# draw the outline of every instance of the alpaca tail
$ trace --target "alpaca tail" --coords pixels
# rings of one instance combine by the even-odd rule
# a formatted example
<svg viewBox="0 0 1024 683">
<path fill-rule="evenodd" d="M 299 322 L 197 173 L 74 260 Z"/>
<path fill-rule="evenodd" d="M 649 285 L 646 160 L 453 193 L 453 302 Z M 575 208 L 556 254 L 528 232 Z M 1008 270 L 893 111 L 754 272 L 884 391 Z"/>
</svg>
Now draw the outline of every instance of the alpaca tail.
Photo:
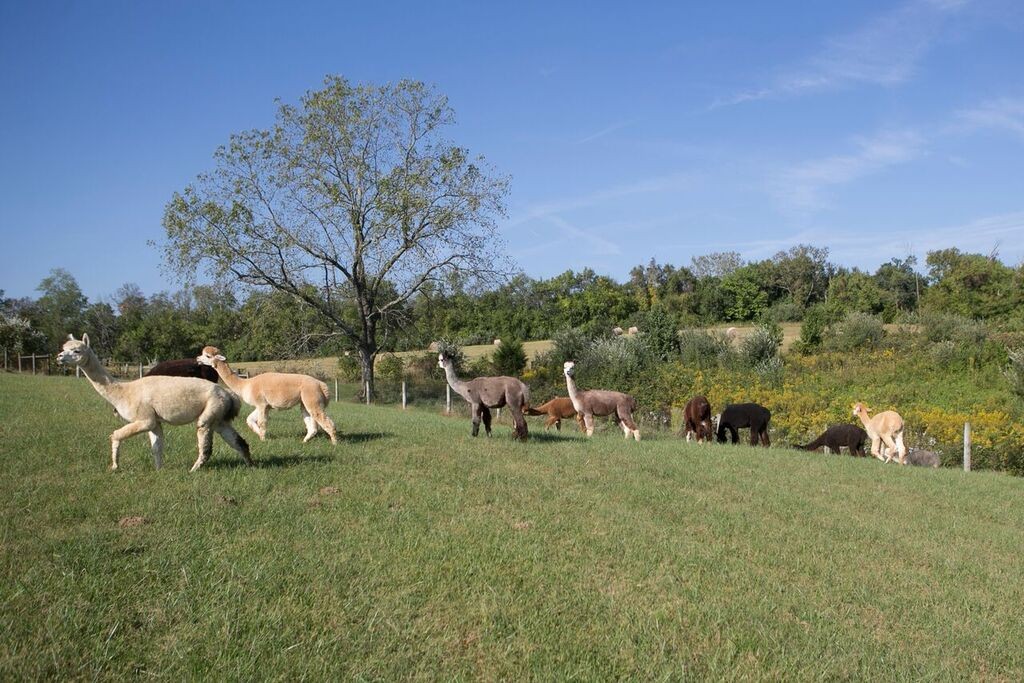
<svg viewBox="0 0 1024 683">
<path fill-rule="evenodd" d="M 330 400 L 330 394 L 328 386 L 324 381 L 318 381 L 320 391 L 325 401 L 325 406 Z"/>
<path fill-rule="evenodd" d="M 811 451 L 815 450 L 820 447 L 824 444 L 824 440 L 821 437 L 809 443 L 804 445 L 797 445 L 794 447 L 800 450 Z"/>
<path fill-rule="evenodd" d="M 547 415 L 546 411 L 531 407 L 528 404 L 524 409 L 524 414 L 534 416 L 543 415 Z"/>
<path fill-rule="evenodd" d="M 233 420 L 239 415 L 241 407 L 241 400 L 234 392 L 227 392 L 230 400 L 230 406 L 224 417 L 226 422 L 229 422 Z"/>
</svg>

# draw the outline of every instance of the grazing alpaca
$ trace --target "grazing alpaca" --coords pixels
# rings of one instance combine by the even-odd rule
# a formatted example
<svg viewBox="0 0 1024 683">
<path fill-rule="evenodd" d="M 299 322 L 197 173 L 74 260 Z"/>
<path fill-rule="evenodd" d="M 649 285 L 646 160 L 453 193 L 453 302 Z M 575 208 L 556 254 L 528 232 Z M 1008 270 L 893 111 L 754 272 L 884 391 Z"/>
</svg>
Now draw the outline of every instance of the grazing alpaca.
<svg viewBox="0 0 1024 683">
<path fill-rule="evenodd" d="M 769 410 L 756 403 L 728 404 L 718 418 L 717 442 L 726 443 L 726 433 L 728 429 L 733 444 L 738 443 L 738 428 L 750 428 L 750 445 L 756 447 L 759 443 L 766 447 L 770 446 L 768 430 L 771 414 Z"/>
<path fill-rule="evenodd" d="M 825 432 L 813 441 L 805 445 L 795 447 L 801 450 L 814 451 L 824 446 L 830 451 L 838 454 L 843 446 L 847 447 L 851 456 L 864 457 L 866 454 L 863 448 L 868 436 L 864 430 L 853 424 L 844 424 L 830 425 Z"/>
<path fill-rule="evenodd" d="M 569 361 L 564 363 L 563 370 L 566 379 L 569 396 L 576 411 L 583 416 L 587 436 L 591 437 L 594 430 L 594 417 L 610 415 L 622 427 L 626 440 L 632 435 L 637 442 L 642 438 L 631 413 L 637 408 L 636 400 L 628 394 L 607 390 L 579 390 L 573 378 L 575 362 Z"/>
<path fill-rule="evenodd" d="M 165 376 L 194 377 L 204 379 L 217 384 L 219 378 L 217 372 L 211 367 L 199 363 L 193 358 L 162 361 L 154 366 L 144 376 Z"/>
<path fill-rule="evenodd" d="M 444 353 L 438 355 L 438 366 L 444 369 L 447 382 L 455 392 L 464 398 L 471 405 L 472 421 L 472 436 L 478 436 L 480 422 L 483 421 L 487 436 L 491 437 L 491 414 L 489 409 L 508 406 L 514 422 L 514 439 L 528 439 L 528 430 L 524 415 L 529 403 L 529 388 L 519 379 L 505 376 L 476 378 L 468 382 L 460 380 L 455 373 L 453 360 Z"/>
<path fill-rule="evenodd" d="M 852 415 L 860 419 L 871 441 L 871 452 L 873 456 L 887 463 L 892 460 L 894 451 L 898 456 L 898 463 L 905 464 L 906 450 L 903 439 L 904 423 L 902 417 L 894 411 L 884 411 L 877 414 L 873 417 L 869 417 L 868 409 L 863 403 L 858 402 L 853 405 Z M 884 444 L 884 450 L 880 449 L 880 444 Z"/>
<path fill-rule="evenodd" d="M 318 426 L 326 432 L 333 445 L 337 443 L 335 424 L 325 411 L 330 399 L 326 383 L 308 375 L 283 373 L 265 373 L 246 379 L 241 378 L 234 374 L 223 356 L 216 347 L 206 346 L 197 358 L 197 362 L 213 367 L 226 386 L 239 395 L 244 402 L 256 408 L 246 419 L 247 424 L 262 440 L 266 439 L 267 416 L 270 409 L 287 409 L 299 405 L 307 432 L 302 443 L 307 442 L 316 435 Z"/>
<path fill-rule="evenodd" d="M 934 452 L 925 450 L 914 449 L 908 451 L 906 458 L 906 464 L 918 466 L 925 466 L 935 468 L 940 467 L 940 459 L 938 454 Z"/>
<path fill-rule="evenodd" d="M 527 415 L 546 415 L 549 417 L 545 421 L 545 432 L 553 425 L 560 431 L 561 420 L 565 418 L 575 417 L 581 432 L 585 429 L 582 415 L 576 411 L 570 398 L 564 397 L 556 397 L 536 408 L 529 407 L 525 410 Z"/>
<path fill-rule="evenodd" d="M 692 398 L 686 405 L 684 409 L 685 433 L 687 443 L 691 440 L 691 434 L 698 443 L 703 442 L 710 442 L 713 436 L 713 431 L 711 419 L 711 407 L 706 397 L 699 395 Z"/>
<path fill-rule="evenodd" d="M 248 466 L 252 464 L 248 445 L 230 424 L 240 410 L 240 400 L 221 386 L 197 378 L 156 376 L 125 382 L 117 381 L 103 368 L 95 354 L 89 347 L 88 334 L 78 341 L 70 335 L 57 357 L 58 363 L 80 367 L 96 391 L 112 405 L 121 418 L 129 423 L 111 434 L 112 455 L 111 470 L 118 470 L 120 442 L 144 431 L 149 432 L 155 467 L 159 469 L 162 465 L 164 439 L 163 424 L 180 425 L 196 422 L 199 454 L 190 471 L 195 472 L 205 463 L 212 451 L 212 431 L 216 431 L 242 458 Z"/>
</svg>

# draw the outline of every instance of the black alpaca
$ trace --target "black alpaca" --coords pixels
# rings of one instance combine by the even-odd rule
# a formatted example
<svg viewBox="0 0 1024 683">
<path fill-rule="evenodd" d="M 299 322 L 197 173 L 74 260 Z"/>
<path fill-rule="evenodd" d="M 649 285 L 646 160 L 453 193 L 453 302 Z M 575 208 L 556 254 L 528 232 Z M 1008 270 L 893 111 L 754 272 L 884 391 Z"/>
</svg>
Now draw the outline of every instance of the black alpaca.
<svg viewBox="0 0 1024 683">
<path fill-rule="evenodd" d="M 824 446 L 834 453 L 840 453 L 840 447 L 844 446 L 848 448 L 851 456 L 865 457 L 864 445 L 868 437 L 866 431 L 856 425 L 843 423 L 829 426 L 826 431 L 813 441 L 803 446 L 796 446 L 800 450 L 814 451 Z"/>
<path fill-rule="evenodd" d="M 756 403 L 728 404 L 720 415 L 717 434 L 717 442 L 726 444 L 726 429 L 731 435 L 732 444 L 738 443 L 739 439 L 737 430 L 743 428 L 750 428 L 750 442 L 753 447 L 760 444 L 766 447 L 770 446 L 768 431 L 771 414 L 769 410 Z"/>
<path fill-rule="evenodd" d="M 169 376 L 192 377 L 204 379 L 214 383 L 219 382 L 219 376 L 213 367 L 198 363 L 194 358 L 163 361 L 157 364 L 147 372 L 144 376 Z"/>
</svg>

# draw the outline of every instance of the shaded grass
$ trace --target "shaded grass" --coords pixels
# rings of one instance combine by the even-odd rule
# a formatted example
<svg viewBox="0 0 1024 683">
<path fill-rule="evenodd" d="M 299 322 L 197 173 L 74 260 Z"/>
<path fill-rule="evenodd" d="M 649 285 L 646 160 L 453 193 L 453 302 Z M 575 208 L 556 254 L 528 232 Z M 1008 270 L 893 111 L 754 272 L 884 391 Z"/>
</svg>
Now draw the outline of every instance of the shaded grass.
<svg viewBox="0 0 1024 683">
<path fill-rule="evenodd" d="M 126 442 L 119 475 L 108 474 L 108 435 L 118 421 L 82 380 L 0 375 L 0 498 L 2 525 L 0 676 L 16 677 L 118 678 L 131 675 L 237 678 L 684 678 L 1021 678 L 1022 480 L 998 475 L 885 467 L 874 461 L 739 447 L 689 446 L 667 436 L 628 444 L 611 428 L 587 442 L 571 428 L 544 436 L 536 419 L 531 442 L 516 444 L 502 425 L 491 439 L 469 437 L 469 421 L 418 411 L 331 404 L 344 440 L 333 449 L 324 437 L 304 445 L 297 412 L 271 414 L 269 442 L 250 441 L 259 467 L 245 468 L 221 441 L 206 469 L 189 476 L 195 436 L 188 428 L 170 429 L 164 470 L 153 471 L 145 438 Z M 122 528 L 119 519 L 142 516 L 141 526 Z"/>
</svg>

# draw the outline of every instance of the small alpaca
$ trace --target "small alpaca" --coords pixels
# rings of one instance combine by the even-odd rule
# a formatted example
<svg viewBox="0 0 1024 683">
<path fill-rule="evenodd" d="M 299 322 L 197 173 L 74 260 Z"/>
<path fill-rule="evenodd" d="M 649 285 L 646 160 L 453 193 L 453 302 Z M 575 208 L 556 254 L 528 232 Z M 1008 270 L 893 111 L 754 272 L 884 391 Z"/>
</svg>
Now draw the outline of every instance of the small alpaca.
<svg viewBox="0 0 1024 683">
<path fill-rule="evenodd" d="M 193 358 L 162 361 L 154 366 L 144 376 L 167 376 L 194 377 L 217 383 L 219 378 L 215 370 L 211 367 L 199 363 Z"/>
<path fill-rule="evenodd" d="M 801 450 L 814 451 L 824 447 L 831 452 L 840 453 L 841 447 L 847 447 L 851 456 L 864 457 L 866 454 L 863 448 L 868 436 L 864 430 L 854 425 L 844 423 L 829 426 L 823 434 L 813 441 L 805 445 L 795 447 Z"/>
<path fill-rule="evenodd" d="M 318 426 L 326 432 L 333 444 L 337 443 L 335 424 L 325 411 L 330 399 L 327 384 L 309 375 L 271 372 L 244 379 L 233 373 L 225 358 L 216 347 L 206 346 L 195 360 L 214 369 L 227 387 L 240 396 L 243 401 L 255 408 L 246 419 L 247 424 L 262 440 L 266 440 L 267 415 L 271 409 L 289 409 L 299 404 L 306 431 L 303 443 L 307 442 L 316 435 Z"/>
<path fill-rule="evenodd" d="M 767 408 L 755 403 L 729 404 L 718 417 L 717 442 L 726 444 L 726 431 L 730 432 L 732 444 L 738 443 L 738 428 L 750 428 L 750 445 L 756 447 L 759 443 L 765 447 L 770 447 L 768 430 L 771 414 Z"/>
<path fill-rule="evenodd" d="M 917 449 L 913 449 L 908 451 L 906 458 L 906 464 L 918 466 L 925 466 L 935 468 L 940 467 L 940 458 L 938 454 L 931 451 Z"/>
<path fill-rule="evenodd" d="M 711 408 L 706 396 L 698 395 L 689 400 L 684 409 L 685 437 L 688 443 L 691 439 L 691 435 L 698 443 L 705 442 L 710 442 L 713 436 Z"/>
<path fill-rule="evenodd" d="M 565 418 L 575 417 L 581 432 L 585 429 L 582 415 L 576 411 L 570 398 L 564 397 L 556 397 L 543 404 L 536 408 L 529 407 L 525 410 L 527 415 L 547 415 L 548 417 L 545 421 L 545 432 L 553 425 L 560 432 L 561 420 Z"/>
<path fill-rule="evenodd" d="M 129 423 L 111 434 L 111 470 L 116 471 L 119 466 L 120 442 L 144 431 L 149 431 L 152 453 L 156 470 L 162 467 L 164 439 L 163 424 L 180 425 L 196 422 L 199 454 L 190 471 L 195 472 L 205 463 L 212 451 L 212 432 L 216 431 L 242 458 L 247 465 L 252 465 L 248 443 L 232 428 L 231 421 L 239 413 L 240 400 L 221 386 L 197 378 L 156 376 L 125 382 L 115 380 L 103 367 L 89 345 L 89 338 L 86 333 L 79 342 L 70 335 L 57 357 L 58 363 L 80 367 L 96 391 L 113 406 L 118 415 Z"/>
<path fill-rule="evenodd" d="M 569 395 L 576 412 L 582 414 L 587 436 L 592 437 L 594 430 L 594 417 L 611 415 L 614 421 L 620 425 L 627 440 L 632 435 L 636 441 L 640 441 L 641 435 L 631 415 L 637 406 L 636 400 L 628 394 L 607 390 L 579 390 L 573 377 L 575 370 L 575 361 L 566 361 L 563 366 Z"/>
<path fill-rule="evenodd" d="M 516 378 L 504 376 L 476 378 L 467 382 L 459 379 L 455 372 L 453 360 L 444 353 L 438 355 L 438 364 L 444 371 L 449 386 L 470 404 L 472 416 L 472 436 L 478 436 L 480 422 L 483 421 L 487 436 L 491 437 L 491 417 L 490 408 L 499 408 L 508 405 L 514 423 L 514 439 L 525 441 L 528 437 L 528 428 L 524 415 L 529 403 L 529 389 L 526 384 Z"/>
<path fill-rule="evenodd" d="M 894 451 L 898 456 L 898 462 L 904 465 L 907 450 L 903 440 L 904 424 L 902 417 L 894 411 L 883 411 L 870 418 L 866 405 L 860 402 L 853 404 L 852 416 L 860 418 L 871 441 L 871 452 L 873 456 L 887 463 L 892 460 Z"/>
</svg>

